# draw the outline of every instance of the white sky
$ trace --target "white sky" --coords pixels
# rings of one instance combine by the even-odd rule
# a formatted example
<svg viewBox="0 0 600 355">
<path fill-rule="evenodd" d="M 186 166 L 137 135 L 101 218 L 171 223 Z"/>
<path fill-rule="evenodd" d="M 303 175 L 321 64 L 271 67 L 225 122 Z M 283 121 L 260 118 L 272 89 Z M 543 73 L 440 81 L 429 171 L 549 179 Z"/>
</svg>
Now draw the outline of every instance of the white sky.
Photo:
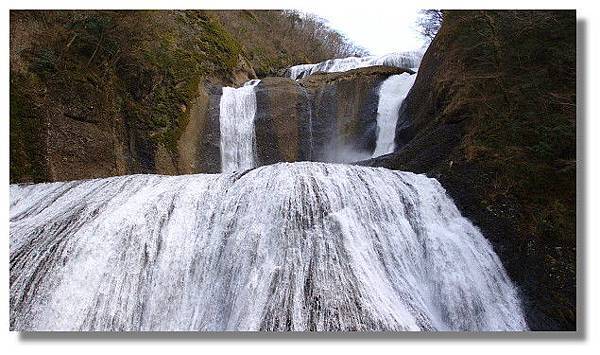
<svg viewBox="0 0 600 355">
<path fill-rule="evenodd" d="M 418 16 L 418 9 L 404 9 L 400 11 L 393 9 L 389 11 L 382 11 L 381 7 L 375 6 L 371 9 L 365 8 L 333 8 L 307 9 L 303 11 L 315 14 L 328 20 L 331 27 L 344 34 L 356 44 L 365 48 L 375 55 L 381 55 L 389 53 L 416 50 L 424 46 L 426 40 L 418 33 L 416 23 Z"/>
</svg>

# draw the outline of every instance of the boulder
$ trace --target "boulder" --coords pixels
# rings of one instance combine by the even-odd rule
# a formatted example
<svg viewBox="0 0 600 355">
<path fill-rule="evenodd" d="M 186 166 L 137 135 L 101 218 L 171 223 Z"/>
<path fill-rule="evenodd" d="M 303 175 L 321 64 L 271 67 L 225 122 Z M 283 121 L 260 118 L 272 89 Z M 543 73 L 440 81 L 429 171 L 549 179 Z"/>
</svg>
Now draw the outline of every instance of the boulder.
<svg viewBox="0 0 600 355">
<path fill-rule="evenodd" d="M 255 89 L 257 100 L 257 112 L 255 118 L 255 128 L 258 163 L 262 165 L 283 161 L 296 161 L 303 160 L 333 162 L 353 161 L 370 156 L 375 148 L 377 123 L 378 90 L 381 82 L 391 75 L 403 73 L 409 70 L 381 66 L 357 69 L 339 73 L 317 73 L 298 81 L 280 77 L 263 79 Z"/>
</svg>

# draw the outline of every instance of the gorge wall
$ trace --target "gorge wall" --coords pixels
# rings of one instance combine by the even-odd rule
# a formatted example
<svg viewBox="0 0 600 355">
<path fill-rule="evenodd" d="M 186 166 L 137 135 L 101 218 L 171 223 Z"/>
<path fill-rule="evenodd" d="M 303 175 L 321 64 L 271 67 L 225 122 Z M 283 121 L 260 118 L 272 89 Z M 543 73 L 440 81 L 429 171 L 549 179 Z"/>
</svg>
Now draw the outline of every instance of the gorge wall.
<svg viewBox="0 0 600 355">
<path fill-rule="evenodd" d="M 449 11 L 444 13 L 444 23 L 423 58 L 415 83 L 402 107 L 396 133 L 397 152 L 364 162 L 363 164 L 424 173 L 439 180 L 466 216 L 476 224 L 493 244 L 512 278 L 522 290 L 529 326 L 533 329 L 575 329 L 576 323 L 576 217 L 575 62 L 575 11 Z"/>
<path fill-rule="evenodd" d="M 377 133 L 377 114 L 379 91 L 382 82 L 390 76 L 412 71 L 400 68 L 377 66 L 336 73 L 319 73 L 297 81 L 286 78 L 265 78 L 256 88 L 258 112 L 255 121 L 256 139 L 259 166 L 282 161 L 292 162 L 305 160 L 327 162 L 351 162 L 371 157 L 375 148 Z"/>
<path fill-rule="evenodd" d="M 283 69 L 299 63 L 310 63 L 351 54 L 328 49 L 317 40 L 302 37 L 298 21 L 281 12 L 210 12 L 200 11 L 140 12 L 33 13 L 12 11 L 11 22 L 11 182 L 39 182 L 83 179 L 138 173 L 181 174 L 222 172 L 221 105 L 224 87 L 238 88 L 250 79 L 261 78 L 253 90 L 257 109 L 253 119 L 255 166 L 298 161 L 347 162 L 426 174 L 440 181 L 463 214 L 476 225 L 490 242 L 522 296 L 529 328 L 573 330 L 576 324 L 575 213 L 576 156 L 575 151 L 575 12 L 444 11 L 444 23 L 424 56 L 412 89 L 399 110 L 392 153 L 370 159 L 376 151 L 379 90 L 387 78 L 413 72 L 409 69 L 375 66 L 334 73 L 309 73 L 298 69 L 295 76 Z M 284 27 L 286 35 L 272 39 Z M 295 32 L 304 40 L 291 40 Z"/>
<path fill-rule="evenodd" d="M 221 87 L 241 85 L 249 79 L 272 74 L 294 64 L 350 55 L 361 49 L 352 48 L 343 38 L 314 21 L 291 12 L 275 11 L 11 11 L 10 26 L 10 126 L 10 182 L 37 182 L 67 180 L 140 173 L 174 174 L 219 171 L 218 150 L 218 104 Z M 328 42 L 321 39 L 327 33 Z"/>
</svg>

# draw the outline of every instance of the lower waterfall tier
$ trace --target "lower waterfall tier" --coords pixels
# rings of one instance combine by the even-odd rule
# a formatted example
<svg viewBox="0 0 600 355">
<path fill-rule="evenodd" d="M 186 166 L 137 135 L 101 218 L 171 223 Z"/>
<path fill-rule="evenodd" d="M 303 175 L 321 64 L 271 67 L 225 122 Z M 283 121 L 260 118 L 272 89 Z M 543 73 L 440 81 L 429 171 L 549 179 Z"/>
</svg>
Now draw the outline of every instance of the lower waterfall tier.
<svg viewBox="0 0 600 355">
<path fill-rule="evenodd" d="M 467 219 L 463 218 L 440 184 L 426 176 L 384 169 L 321 163 L 279 163 L 240 173 L 178 176 L 134 175 L 101 179 L 33 185 L 10 185 L 10 327 L 14 330 L 434 330 L 525 330 L 526 326 L 517 293 L 489 243 Z"/>
</svg>

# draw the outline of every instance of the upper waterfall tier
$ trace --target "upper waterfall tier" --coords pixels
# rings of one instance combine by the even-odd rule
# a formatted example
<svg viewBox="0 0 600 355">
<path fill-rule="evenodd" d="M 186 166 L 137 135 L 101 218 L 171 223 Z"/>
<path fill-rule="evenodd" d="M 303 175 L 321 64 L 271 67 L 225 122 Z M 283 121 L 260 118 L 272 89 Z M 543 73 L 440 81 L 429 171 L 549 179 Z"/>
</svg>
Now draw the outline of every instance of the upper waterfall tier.
<svg viewBox="0 0 600 355">
<path fill-rule="evenodd" d="M 333 59 L 314 64 L 302 64 L 290 67 L 286 72 L 289 77 L 296 80 L 306 77 L 317 72 L 340 72 L 365 67 L 380 65 L 403 68 L 416 68 L 420 65 L 421 53 L 393 53 L 380 56 L 350 57 L 337 59 Z"/>
<path fill-rule="evenodd" d="M 240 171 L 255 167 L 256 156 L 255 147 L 254 119 L 257 108 L 256 96 L 254 92 L 254 87 L 261 81 L 257 80 L 250 80 L 243 86 L 239 88 L 223 87 L 220 103 L 220 141 L 222 171 L 227 172 Z"/>
<path fill-rule="evenodd" d="M 396 128 L 400 112 L 401 105 L 414 83 L 416 78 L 416 74 L 402 73 L 404 74 L 390 76 L 382 84 L 379 90 L 379 99 L 377 111 L 377 136 L 376 147 L 372 157 L 376 157 L 393 152 L 395 148 L 395 140 Z"/>
<path fill-rule="evenodd" d="M 136 175 L 81 181 L 22 186 L 12 185 L 10 191 L 10 327 L 14 330 L 405 330 L 522 330 L 526 328 L 517 293 L 489 243 L 467 219 L 463 218 L 438 182 L 422 175 L 383 169 L 319 163 L 282 163 L 253 169 L 244 173 L 170 176 Z"/>
<path fill-rule="evenodd" d="M 279 162 L 308 161 L 331 162 L 354 162 L 369 159 L 375 151 L 389 152 L 393 145 L 399 113 L 398 108 L 410 87 L 414 76 L 412 71 L 401 68 L 377 66 L 357 69 L 341 73 L 327 73 L 296 80 L 280 77 L 267 77 L 259 81 L 251 81 L 239 89 L 225 88 L 211 101 L 213 106 L 207 110 L 208 115 L 217 111 L 216 120 L 209 117 L 199 125 L 203 130 L 207 127 L 219 129 L 218 134 L 202 136 L 203 147 L 202 152 L 214 152 L 213 147 L 220 149 L 220 154 L 214 160 L 222 164 L 215 172 L 243 171 L 250 168 Z"/>
</svg>

